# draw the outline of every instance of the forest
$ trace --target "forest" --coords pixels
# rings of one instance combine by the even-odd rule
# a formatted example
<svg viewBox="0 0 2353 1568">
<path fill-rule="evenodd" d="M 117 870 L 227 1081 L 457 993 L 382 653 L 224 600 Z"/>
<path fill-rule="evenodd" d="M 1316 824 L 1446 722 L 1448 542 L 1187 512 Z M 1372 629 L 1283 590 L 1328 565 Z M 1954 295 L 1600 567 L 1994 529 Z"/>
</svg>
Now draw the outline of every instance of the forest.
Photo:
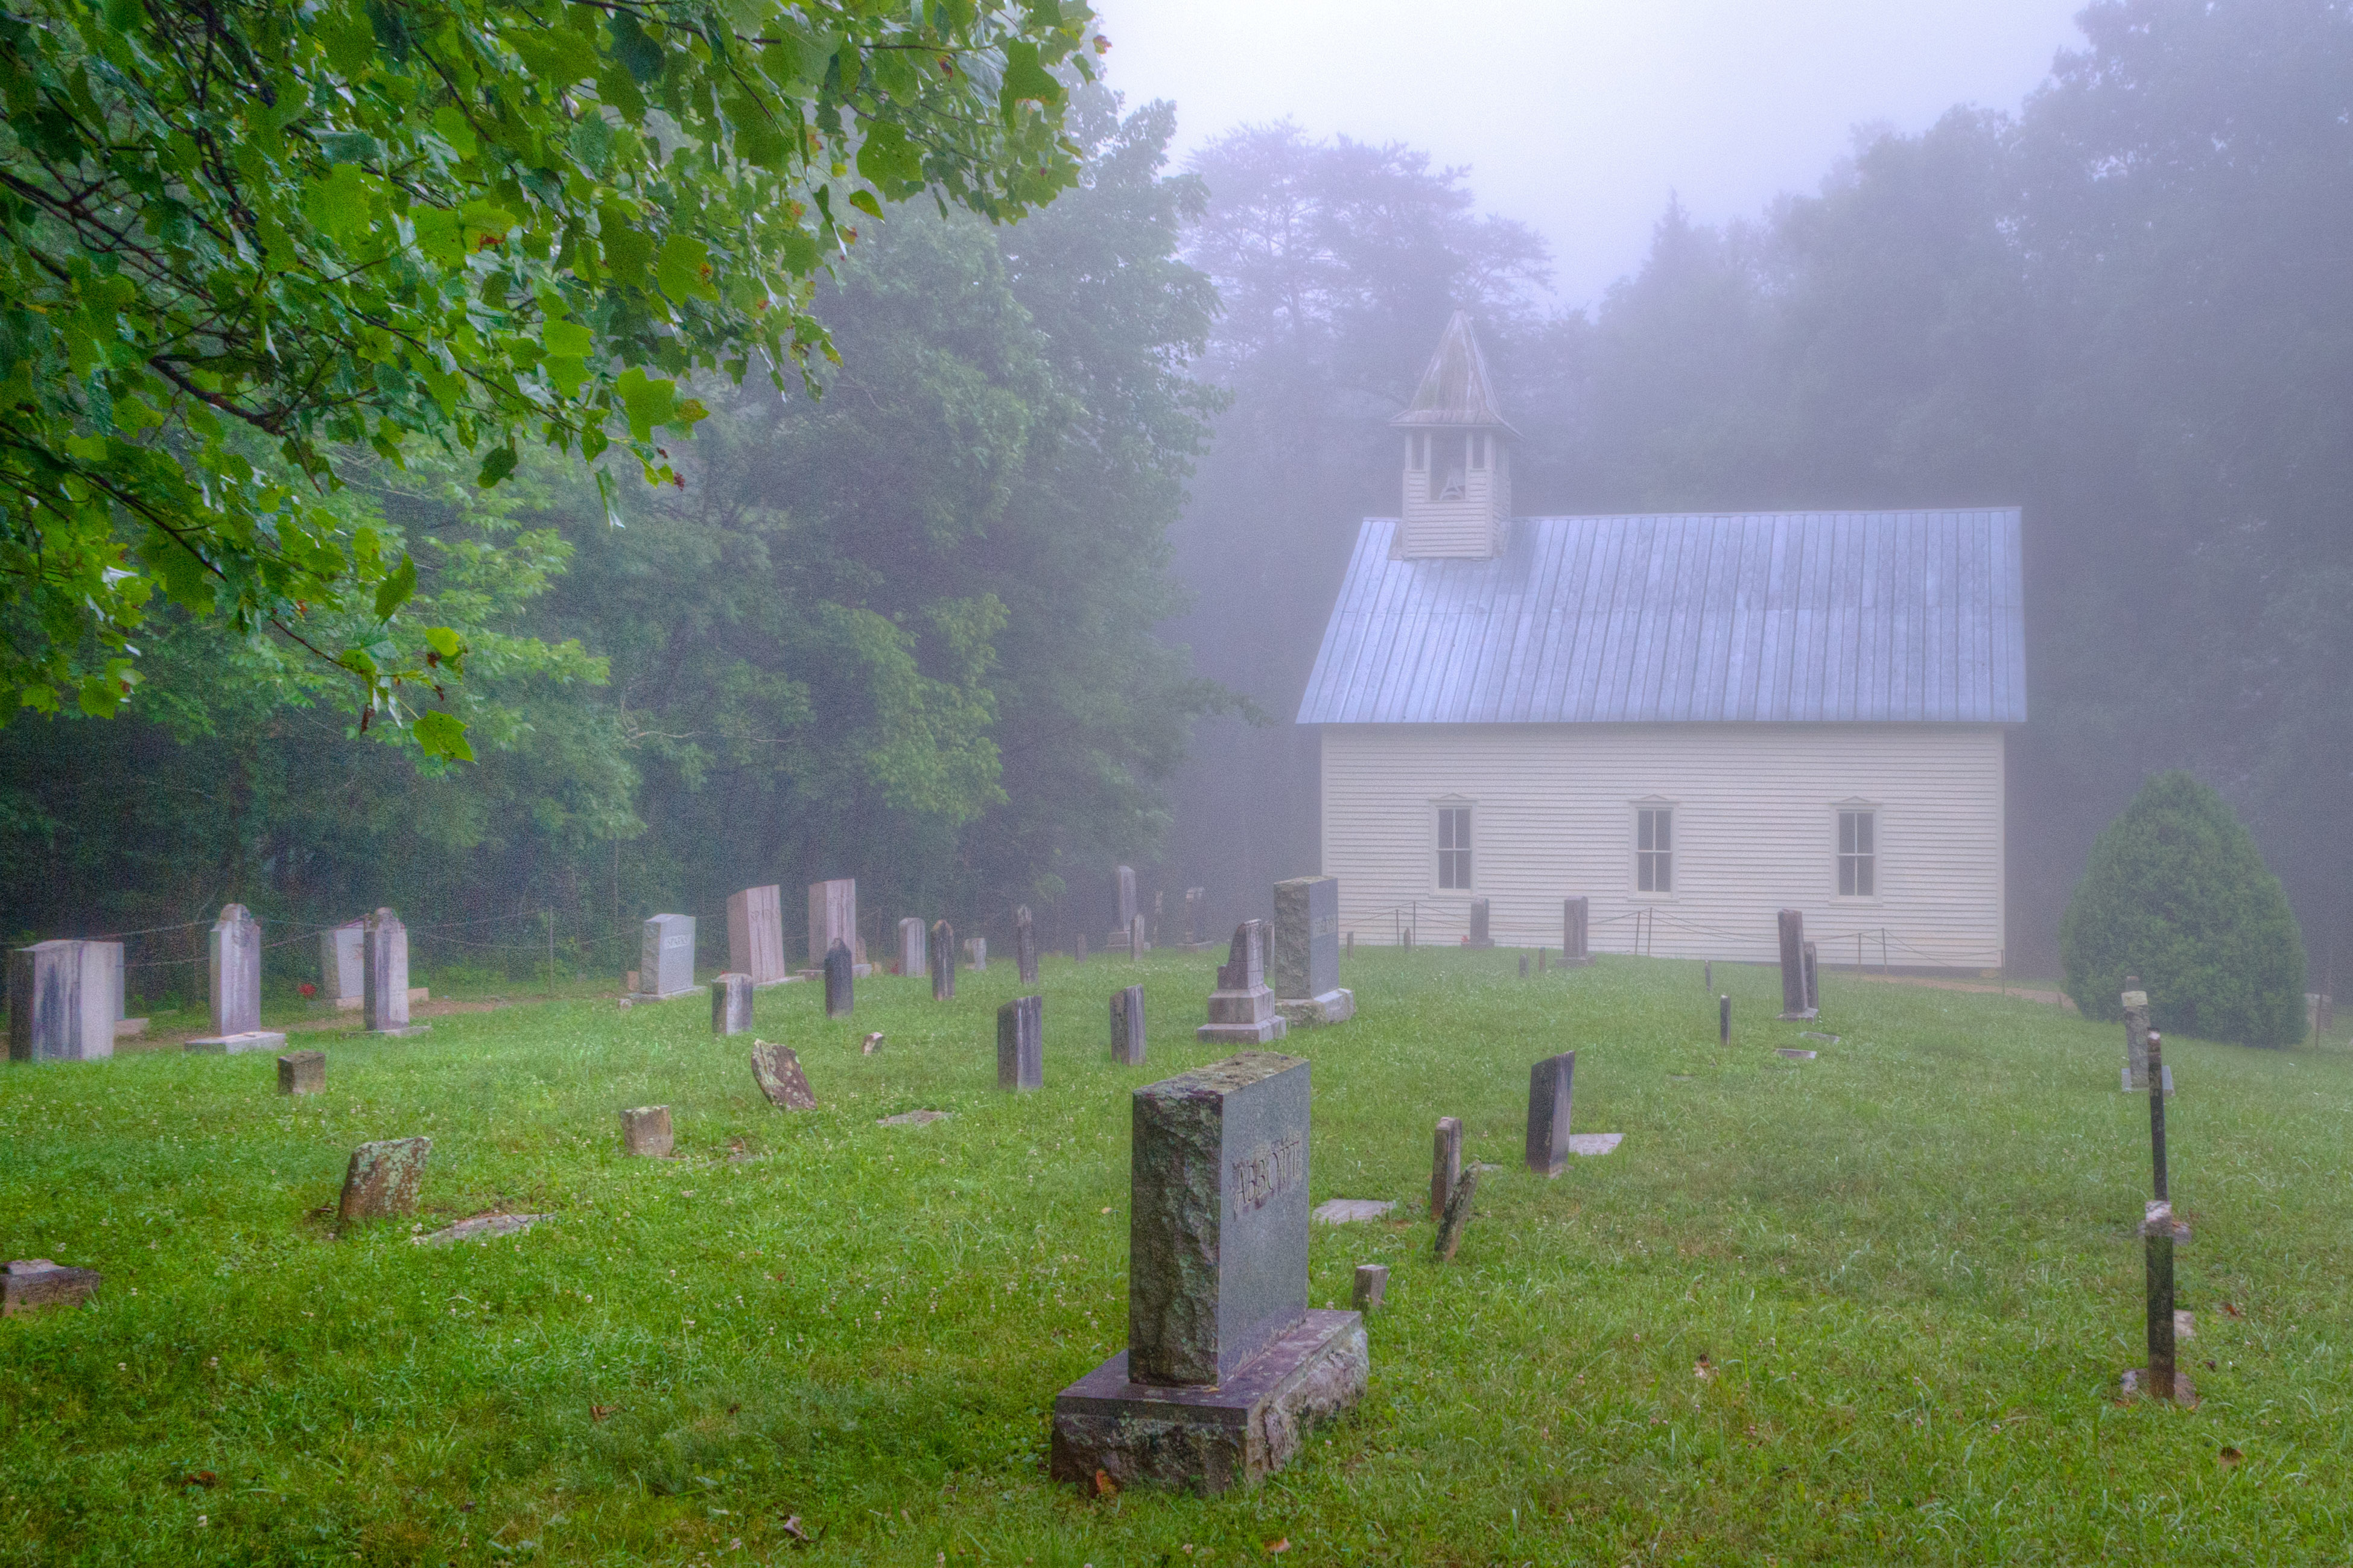
<svg viewBox="0 0 2353 1568">
<path fill-rule="evenodd" d="M 1291 722 L 1358 518 L 1395 510 L 1394 413 L 1452 308 L 1471 310 L 1517 429 L 1523 512 L 2014 504 L 2025 510 L 2031 720 L 2010 747 L 2010 969 L 2051 973 L 2060 916 L 2095 834 L 2153 772 L 2181 766 L 2222 791 L 2284 880 L 2321 983 L 2343 938 L 2348 849 L 2337 831 L 2353 758 L 2347 401 L 2353 389 L 2353 7 L 2328 0 L 2104 0 L 2082 13 L 2083 44 L 2015 110 L 1956 110 L 1917 135 L 1864 131 L 1817 189 L 1719 228 L 1666 206 L 1643 264 L 1588 310 L 1561 308 L 1532 232 L 1478 212 L 1468 177 L 1410 147 L 1314 138 L 1288 123 L 1237 127 L 1172 163 L 1176 107 L 1074 88 L 1075 184 L 1017 223 L 909 202 L 868 226 L 807 302 L 839 355 L 813 372 L 823 393 L 706 374 L 694 385 L 709 416 L 659 451 L 670 482 L 612 489 L 572 456 L 527 448 L 495 489 L 464 455 L 354 458 L 339 504 L 416 562 L 418 608 L 465 637 L 469 668 L 448 690 L 473 758 L 427 754 L 409 731 L 363 727 L 346 684 L 231 616 L 164 607 L 142 634 L 142 684 L 118 715 L 23 710 L 0 730 L 0 892 L 9 940 L 151 931 L 133 987 L 185 986 L 213 910 L 233 899 L 290 932 L 394 904 L 448 963 L 617 972 L 643 915 L 670 909 L 713 919 L 737 887 L 855 874 L 869 926 L 915 911 L 983 927 L 1026 901 L 1050 942 L 1103 929 L 1114 860 L 1170 892 L 1202 884 L 1219 918 L 1256 914 L 1271 879 L 1315 868 L 1315 742 Z"/>
</svg>

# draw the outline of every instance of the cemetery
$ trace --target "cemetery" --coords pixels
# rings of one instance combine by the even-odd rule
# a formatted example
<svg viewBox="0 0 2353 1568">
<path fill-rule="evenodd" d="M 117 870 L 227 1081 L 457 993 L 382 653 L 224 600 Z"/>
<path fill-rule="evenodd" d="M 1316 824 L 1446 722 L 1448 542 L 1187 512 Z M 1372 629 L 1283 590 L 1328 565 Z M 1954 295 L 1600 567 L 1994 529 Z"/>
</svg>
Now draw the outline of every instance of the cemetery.
<svg viewBox="0 0 2353 1568">
<path fill-rule="evenodd" d="M 1831 971 L 1599 955 L 1532 968 L 1513 948 L 1347 946 L 1312 929 L 1305 887 L 1207 953 L 1173 942 L 1080 963 L 1015 927 L 1022 963 L 980 969 L 944 929 L 917 973 L 851 976 L 842 939 L 818 983 L 767 986 L 656 939 L 657 989 L 712 999 L 626 1005 L 620 990 L 440 1016 L 429 1035 L 347 1024 L 283 1055 L 170 1048 L 15 1064 L 0 1079 L 0 1232 L 11 1239 L 0 1452 L 17 1532 L 108 1552 L 165 1540 L 182 1561 L 276 1560 L 312 1541 L 363 1561 L 1223 1562 L 1628 1561 L 1881 1561 L 1936 1556 L 2293 1558 L 2338 1530 L 2329 1483 L 2349 1458 L 2337 1408 L 2346 1235 L 2333 1170 L 2353 1073 L 2343 1045 L 2266 1052 L 2156 1035 L 2131 997 L 2126 1028 L 2021 999 L 1848 980 Z M 1272 994 L 1348 994 L 1354 1016 L 1238 1046 L 1229 1033 L 1281 1028 Z M 2153 1192 L 2149 1073 L 2162 1052 L 2161 1162 Z"/>
</svg>

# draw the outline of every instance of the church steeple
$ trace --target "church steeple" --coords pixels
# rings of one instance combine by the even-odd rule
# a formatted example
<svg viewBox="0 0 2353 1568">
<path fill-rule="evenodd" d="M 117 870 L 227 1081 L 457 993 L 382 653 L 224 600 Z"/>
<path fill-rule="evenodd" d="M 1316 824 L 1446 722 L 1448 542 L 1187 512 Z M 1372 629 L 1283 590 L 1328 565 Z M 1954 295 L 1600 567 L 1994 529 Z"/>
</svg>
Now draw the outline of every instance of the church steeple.
<svg viewBox="0 0 2353 1568">
<path fill-rule="evenodd" d="M 1517 434 L 1502 416 L 1467 312 L 1455 310 L 1409 404 L 1390 424 L 1404 433 L 1403 504 L 1398 552 L 1407 557 L 1489 558 L 1497 553 L 1511 509 L 1509 447 Z"/>
</svg>

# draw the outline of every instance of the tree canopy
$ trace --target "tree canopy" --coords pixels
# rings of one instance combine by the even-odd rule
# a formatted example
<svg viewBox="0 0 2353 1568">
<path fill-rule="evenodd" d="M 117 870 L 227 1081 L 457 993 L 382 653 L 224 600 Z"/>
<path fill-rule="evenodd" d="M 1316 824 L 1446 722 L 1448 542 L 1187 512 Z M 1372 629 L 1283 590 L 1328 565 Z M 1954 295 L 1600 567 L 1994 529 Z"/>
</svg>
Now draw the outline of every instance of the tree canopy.
<svg viewBox="0 0 2353 1568">
<path fill-rule="evenodd" d="M 483 487 L 514 473 L 528 444 L 596 459 L 617 441 L 650 482 L 679 479 L 665 441 L 704 416 L 686 378 L 797 380 L 831 351 L 811 304 L 816 281 L 887 204 L 922 195 L 1001 221 L 1034 209 L 1073 183 L 1081 157 L 1063 123 L 1069 88 L 1103 46 L 1086 5 L 971 0 L 895 7 L 766 0 L 304 0 L 217 5 L 142 0 L 28 0 L 0 19 L 5 121 L 0 137 L 0 721 L 23 707 L 112 712 L 132 693 L 155 597 L 301 649 L 362 684 L 367 717 L 408 721 L 427 752 L 462 752 L 462 721 L 418 697 L 462 669 L 470 648 L 456 628 L 401 615 L 417 583 L 417 562 L 334 498 L 355 453 L 407 462 L 417 444 L 477 458 Z"/>
</svg>

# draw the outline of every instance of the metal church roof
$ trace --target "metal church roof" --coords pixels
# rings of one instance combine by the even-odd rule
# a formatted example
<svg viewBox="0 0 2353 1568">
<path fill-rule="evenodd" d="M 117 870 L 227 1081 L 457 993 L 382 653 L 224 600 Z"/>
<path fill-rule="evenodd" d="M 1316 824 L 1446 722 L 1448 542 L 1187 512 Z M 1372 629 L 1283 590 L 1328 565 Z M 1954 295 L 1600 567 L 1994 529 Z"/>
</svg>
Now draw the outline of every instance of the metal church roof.
<svg viewBox="0 0 2353 1568">
<path fill-rule="evenodd" d="M 1505 526 L 1502 553 L 1490 560 L 1392 558 L 1395 519 L 1366 519 L 1298 713 L 1299 723 L 1798 722 L 2024 722 L 2026 712 L 2019 510 L 1672 514 L 1515 519 Z"/>
</svg>

